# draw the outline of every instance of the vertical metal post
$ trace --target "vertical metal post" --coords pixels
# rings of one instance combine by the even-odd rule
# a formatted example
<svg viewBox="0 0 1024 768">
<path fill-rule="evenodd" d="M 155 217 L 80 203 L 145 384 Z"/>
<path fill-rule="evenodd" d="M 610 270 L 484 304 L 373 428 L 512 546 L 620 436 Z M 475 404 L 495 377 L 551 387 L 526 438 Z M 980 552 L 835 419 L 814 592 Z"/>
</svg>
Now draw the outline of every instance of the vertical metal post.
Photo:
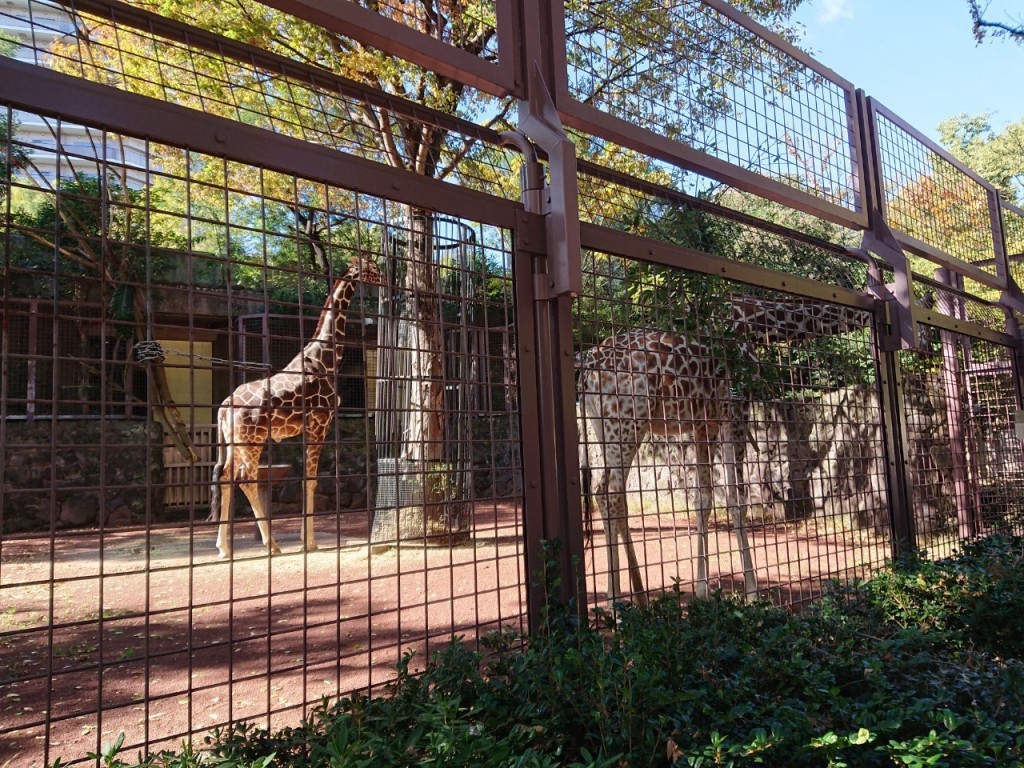
<svg viewBox="0 0 1024 768">
<path fill-rule="evenodd" d="M 916 534 L 913 516 L 913 491 L 904 390 L 901 349 L 917 347 L 917 330 L 912 311 L 912 278 L 907 260 L 884 220 L 882 172 L 877 133 L 872 110 L 863 91 L 858 90 L 856 99 L 858 122 L 863 140 L 864 165 L 862 194 L 869 222 L 862 247 L 867 252 L 877 253 L 894 270 L 895 282 L 886 287 L 884 334 L 876 333 L 881 378 L 879 392 L 881 399 L 886 451 L 886 462 L 893 557 L 916 547 Z"/>
<path fill-rule="evenodd" d="M 886 452 L 886 468 L 888 475 L 888 495 L 892 544 L 892 555 L 896 557 L 916 547 L 916 534 L 912 510 L 912 481 L 905 409 L 903 374 L 899 350 L 879 352 L 881 374 L 880 389 Z"/>
<path fill-rule="evenodd" d="M 524 382 L 534 400 L 532 411 L 524 399 L 524 469 L 527 473 L 527 499 L 540 504 L 539 509 L 527 510 L 527 569 L 531 578 L 529 605 L 531 627 L 539 628 L 546 586 L 533 578 L 545 565 L 544 541 L 561 543 L 558 557 L 559 599 L 583 611 L 580 595 L 585 594 L 578 444 L 576 419 L 572 325 L 572 297 L 582 289 L 575 147 L 564 133 L 548 84 L 556 82 L 559 51 L 564 51 L 564 28 L 551 0 L 523 0 L 520 4 L 520 78 L 526 95 L 519 105 L 520 132 L 504 133 L 504 140 L 524 152 L 523 197 L 527 212 L 542 225 L 534 232 L 526 225 L 517 232 L 529 238 L 517 237 L 517 286 L 530 294 L 531 313 L 518 294 L 520 344 L 532 369 L 531 382 Z M 544 184 L 544 172 L 533 143 L 546 155 L 549 182 Z M 523 321 L 529 313 L 529 333 Z M 527 432 L 534 442 L 527 445 Z"/>
<path fill-rule="evenodd" d="M 1011 284 L 1004 225 L 998 193 L 994 189 L 988 188 L 986 192 L 993 245 L 993 252 L 996 274 L 1005 281 L 1008 289 Z"/>
<path fill-rule="evenodd" d="M 943 384 L 946 403 L 946 415 L 949 433 L 954 491 L 954 502 L 957 512 L 959 535 L 961 539 L 969 539 L 976 534 L 979 509 L 969 477 L 967 436 L 963 415 L 963 405 L 970 396 L 969 385 L 964 380 L 959 354 L 957 334 L 941 329 L 940 335 L 943 363 Z M 939 292 L 937 311 L 952 317 L 960 317 L 959 301 L 947 293 Z M 947 268 L 936 269 L 936 280 L 952 286 L 956 278 Z"/>
<path fill-rule="evenodd" d="M 571 321 L 571 295 L 552 295 L 548 270 L 553 223 L 551 216 L 546 214 L 544 173 L 533 146 L 522 133 L 509 132 L 502 135 L 506 143 L 519 149 L 524 154 L 523 198 L 526 211 L 516 233 L 515 267 L 522 401 L 522 429 L 526 506 L 526 555 L 528 578 L 528 607 L 531 628 L 540 628 L 548 587 L 543 578 L 546 564 L 545 542 L 560 542 L 558 565 L 560 587 L 557 599 L 583 610 L 579 599 L 584 583 L 580 567 L 583 553 L 578 454 L 576 438 Z"/>
</svg>

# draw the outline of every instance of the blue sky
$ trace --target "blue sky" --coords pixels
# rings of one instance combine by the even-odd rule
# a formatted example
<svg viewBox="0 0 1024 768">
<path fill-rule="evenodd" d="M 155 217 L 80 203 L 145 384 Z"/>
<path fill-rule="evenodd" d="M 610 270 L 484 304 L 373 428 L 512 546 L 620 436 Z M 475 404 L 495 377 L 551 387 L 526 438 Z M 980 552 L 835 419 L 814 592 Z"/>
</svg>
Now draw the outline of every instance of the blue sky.
<svg viewBox="0 0 1024 768">
<path fill-rule="evenodd" d="M 1024 88 L 1019 84 L 1024 65 L 1024 47 L 1005 40 L 987 41 L 978 46 L 974 39 L 966 0 L 807 0 L 795 18 L 807 28 L 802 47 L 817 59 L 933 139 L 937 139 L 938 122 L 962 112 L 973 114 L 993 112 L 993 128 L 1024 119 Z M 1017 1 L 991 4 L 991 15 L 1001 18 L 1007 7 L 1011 16 L 1024 16 L 1024 9 Z"/>
</svg>

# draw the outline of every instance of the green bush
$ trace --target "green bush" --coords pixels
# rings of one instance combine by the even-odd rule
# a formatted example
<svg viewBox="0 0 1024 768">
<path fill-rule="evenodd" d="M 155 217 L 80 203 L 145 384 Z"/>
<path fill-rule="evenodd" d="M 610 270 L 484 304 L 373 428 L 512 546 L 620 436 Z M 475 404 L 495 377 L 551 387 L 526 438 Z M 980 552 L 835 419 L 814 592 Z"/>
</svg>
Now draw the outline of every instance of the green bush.
<svg viewBox="0 0 1024 768">
<path fill-rule="evenodd" d="M 614 614 L 600 611 L 589 625 L 579 625 L 569 613 L 551 612 L 545 631 L 536 632 L 524 649 L 519 638 L 507 632 L 490 636 L 479 653 L 454 640 L 421 675 L 410 675 L 406 658 L 390 695 L 322 703 L 301 725 L 272 733 L 243 724 L 210 735 L 204 764 L 196 754 L 154 756 L 144 765 L 185 767 L 202 764 L 247 767 L 269 760 L 280 766 L 643 766 L 1024 766 L 1024 664 L 1014 657 L 1024 596 L 1020 565 L 1024 544 L 1020 539 L 994 539 L 967 546 L 961 556 L 932 564 L 919 556 L 897 564 L 873 579 L 839 591 L 815 610 L 798 616 L 766 604 L 745 605 L 720 596 L 685 603 L 677 591 L 643 609 L 621 605 Z"/>
<path fill-rule="evenodd" d="M 1009 657 L 1024 658 L 1024 613 L 1021 601 L 1024 594 L 1024 547 L 1020 538 L 991 537 L 966 543 L 962 552 L 953 557 L 938 561 L 929 561 L 920 553 L 913 553 L 869 580 L 852 586 L 846 591 L 857 595 L 851 608 L 872 613 L 876 622 L 916 628 L 926 632 L 950 632 L 950 641 L 972 646 Z"/>
</svg>

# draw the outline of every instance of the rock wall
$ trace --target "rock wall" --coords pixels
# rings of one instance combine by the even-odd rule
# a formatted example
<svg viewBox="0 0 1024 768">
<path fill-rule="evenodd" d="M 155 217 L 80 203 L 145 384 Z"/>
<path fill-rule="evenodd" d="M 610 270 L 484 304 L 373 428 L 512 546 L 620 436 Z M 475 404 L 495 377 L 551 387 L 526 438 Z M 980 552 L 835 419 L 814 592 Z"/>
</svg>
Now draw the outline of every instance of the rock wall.
<svg viewBox="0 0 1024 768">
<path fill-rule="evenodd" d="M 163 468 L 161 458 L 163 431 L 161 425 L 130 421 L 104 420 L 37 420 L 30 421 L 9 420 L 4 426 L 3 480 L 1 502 L 3 533 L 45 530 L 94 525 L 127 525 L 163 515 Z"/>
<path fill-rule="evenodd" d="M 162 428 L 156 424 L 113 420 L 9 421 L 5 426 L 2 508 L 4 533 L 99 525 L 116 526 L 161 520 L 165 515 L 163 499 Z M 776 519 L 796 520 L 816 516 L 850 515 L 861 527 L 889 531 L 886 466 L 880 407 L 873 387 L 854 387 L 831 392 L 805 402 L 781 401 L 753 406 L 742 468 L 749 502 Z M 921 534 L 948 530 L 956 524 L 951 447 L 948 436 L 947 405 L 939 375 L 907 376 L 905 390 L 917 529 Z M 322 451 L 316 499 L 317 511 L 369 509 L 375 500 L 376 454 L 370 419 L 342 418 L 335 421 L 338 442 Z M 507 498 L 521 492 L 521 462 L 515 423 L 507 416 L 474 418 L 469 443 L 473 464 L 472 499 Z M 685 490 L 694 488 L 694 450 L 673 442 L 654 442 L 644 445 L 627 483 L 630 490 Z M 299 513 L 302 496 L 303 454 L 301 442 L 272 444 L 268 452 L 271 463 L 292 465 L 291 477 L 274 483 L 274 509 L 283 513 Z M 716 470 L 716 506 L 725 506 L 721 469 Z M 236 503 L 246 504 L 243 494 L 237 493 Z"/>
<path fill-rule="evenodd" d="M 340 510 L 362 510 L 372 506 L 376 496 L 377 458 L 371 421 L 361 418 L 336 419 L 337 443 L 327 444 L 321 454 L 315 503 L 317 511 Z M 521 486 L 519 450 L 510 416 L 498 416 L 473 419 L 469 444 L 472 461 L 472 499 L 506 498 L 514 495 Z M 270 463 L 289 464 L 292 468 L 291 477 L 274 482 L 273 497 L 276 510 L 297 514 L 301 510 L 304 467 L 303 449 L 300 440 L 271 444 L 268 452 Z M 246 503 L 243 494 L 235 494 L 236 504 Z"/>
<path fill-rule="evenodd" d="M 337 418 L 334 423 L 336 438 L 330 436 L 321 453 L 315 501 L 316 511 L 366 509 L 370 497 L 369 478 L 376 473 L 372 436 L 367 436 L 367 420 L 363 418 Z M 275 464 L 289 464 L 292 468 L 291 476 L 275 482 L 273 490 L 274 510 L 297 514 L 301 511 L 304 470 L 304 452 L 300 439 L 279 443 L 271 443 L 263 460 Z M 242 493 L 235 493 L 236 503 L 247 503 Z"/>
<path fill-rule="evenodd" d="M 805 401 L 782 401 L 754 404 L 751 410 L 749 440 L 743 452 L 743 474 L 749 505 L 760 508 L 766 516 L 781 520 L 801 520 L 815 515 L 828 516 L 850 515 L 857 525 L 883 533 L 889 531 L 889 509 L 881 410 L 873 387 L 855 386 L 826 393 L 819 398 Z M 956 524 L 952 467 L 952 452 L 948 434 L 946 402 L 938 376 L 907 380 L 908 441 L 914 487 L 914 512 L 918 534 L 925 534 L 948 530 Z M 694 449 L 671 442 L 654 441 L 643 446 L 628 480 L 628 490 L 688 491 L 691 495 L 696 482 Z M 715 467 L 716 507 L 725 507 L 724 477 L 720 467 Z"/>
</svg>

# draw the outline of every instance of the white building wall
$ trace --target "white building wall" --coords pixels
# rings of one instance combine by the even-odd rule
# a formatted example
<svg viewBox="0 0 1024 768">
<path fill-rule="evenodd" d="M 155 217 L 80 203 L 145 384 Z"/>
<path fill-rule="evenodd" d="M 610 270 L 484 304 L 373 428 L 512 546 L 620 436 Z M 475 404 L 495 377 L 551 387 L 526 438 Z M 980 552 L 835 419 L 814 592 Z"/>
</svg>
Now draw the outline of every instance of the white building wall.
<svg viewBox="0 0 1024 768">
<path fill-rule="evenodd" d="M 68 178 L 78 173 L 93 176 L 101 175 L 101 165 L 98 160 L 106 160 L 108 174 L 124 177 L 130 187 L 141 188 L 147 184 L 145 143 L 138 140 L 126 140 L 67 122 L 45 119 L 33 114 L 15 111 L 15 139 L 22 145 L 30 163 L 25 175 L 44 188 L 52 186 L 58 178 Z M 50 66 L 49 48 L 55 41 L 75 38 L 75 25 L 67 10 L 59 4 L 42 0 L 0 0 L 0 35 L 19 44 L 13 58 L 40 66 Z"/>
</svg>

